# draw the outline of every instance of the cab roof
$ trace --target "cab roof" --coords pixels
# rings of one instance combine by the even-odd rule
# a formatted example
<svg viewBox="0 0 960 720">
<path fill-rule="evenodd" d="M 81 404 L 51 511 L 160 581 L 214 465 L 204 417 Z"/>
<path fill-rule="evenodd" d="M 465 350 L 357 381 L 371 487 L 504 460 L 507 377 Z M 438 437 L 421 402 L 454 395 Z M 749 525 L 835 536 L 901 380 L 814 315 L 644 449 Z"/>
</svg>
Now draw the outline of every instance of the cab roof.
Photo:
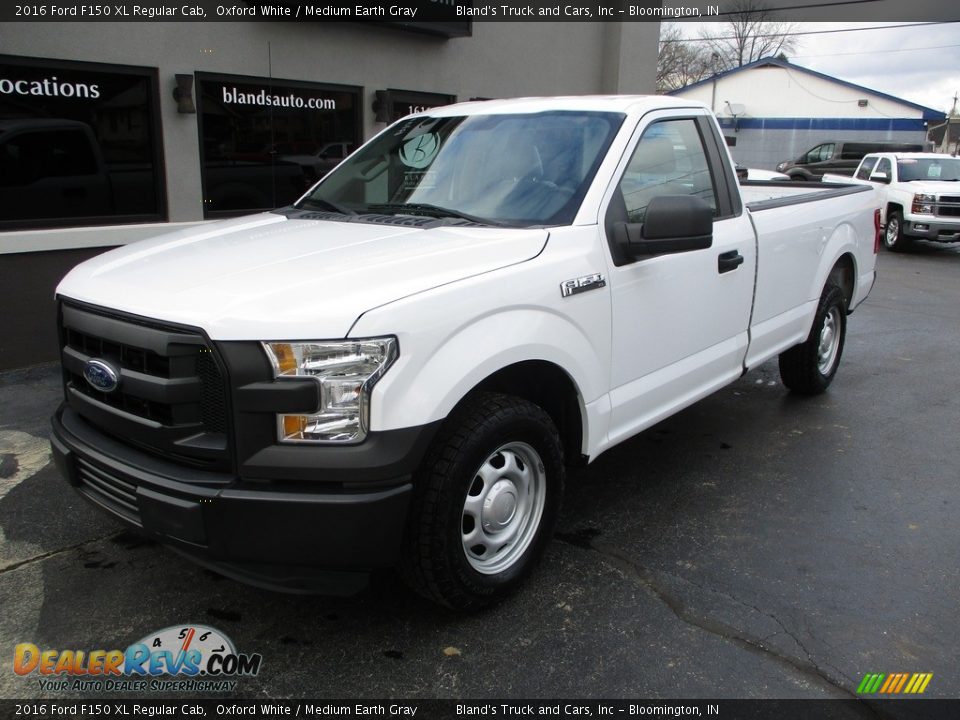
<svg viewBox="0 0 960 720">
<path fill-rule="evenodd" d="M 680 98 L 655 95 L 583 95 L 585 96 L 531 97 L 465 102 L 428 110 L 421 114 L 435 117 L 448 116 L 495 114 L 531 113 L 555 111 L 588 111 L 625 113 L 642 112 L 659 109 L 689 108 L 706 109 L 705 105 L 697 101 Z"/>
<path fill-rule="evenodd" d="M 892 158 L 897 160 L 910 159 L 956 159 L 956 156 L 948 154 L 940 153 L 908 152 L 878 152 L 874 153 L 870 153 L 864 157 L 881 157 Z"/>
</svg>

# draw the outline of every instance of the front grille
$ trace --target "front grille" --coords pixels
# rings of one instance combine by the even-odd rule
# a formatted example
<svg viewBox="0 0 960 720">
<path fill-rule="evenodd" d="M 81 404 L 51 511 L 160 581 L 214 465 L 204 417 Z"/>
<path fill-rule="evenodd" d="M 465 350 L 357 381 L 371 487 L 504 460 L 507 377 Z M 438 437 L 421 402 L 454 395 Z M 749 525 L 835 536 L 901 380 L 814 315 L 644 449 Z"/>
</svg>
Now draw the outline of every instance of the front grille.
<svg viewBox="0 0 960 720">
<path fill-rule="evenodd" d="M 82 458 L 77 457 L 76 462 L 78 475 L 81 485 L 81 490 L 86 496 L 106 509 L 136 524 L 141 526 L 139 511 L 136 496 L 136 485 L 126 479 L 122 479 L 104 468 L 93 464 Z"/>
<path fill-rule="evenodd" d="M 938 207 L 935 213 L 940 216 L 953 217 L 960 217 L 960 196 L 940 196 L 938 202 Z"/>
<path fill-rule="evenodd" d="M 226 397 L 223 378 L 211 352 L 203 351 L 197 357 L 197 375 L 201 381 L 200 410 L 202 423 L 210 432 L 227 433 L 227 418 Z"/>
<path fill-rule="evenodd" d="M 68 403 L 87 421 L 102 431 L 126 443 L 170 459 L 194 466 L 229 469 L 227 388 L 221 366 L 202 333 L 194 329 L 177 327 L 65 303 L 62 307 L 62 360 Z M 119 372 L 121 382 L 113 392 L 103 392 L 87 382 L 83 372 L 92 359 L 104 361 Z"/>
</svg>

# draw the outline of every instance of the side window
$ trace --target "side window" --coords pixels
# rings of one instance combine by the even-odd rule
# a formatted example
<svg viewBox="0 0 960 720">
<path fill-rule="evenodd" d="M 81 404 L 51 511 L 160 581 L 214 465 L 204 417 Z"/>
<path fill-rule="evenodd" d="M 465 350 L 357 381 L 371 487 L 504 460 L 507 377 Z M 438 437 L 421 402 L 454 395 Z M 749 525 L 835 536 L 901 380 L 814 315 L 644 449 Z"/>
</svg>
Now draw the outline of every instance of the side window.
<svg viewBox="0 0 960 720">
<path fill-rule="evenodd" d="M 694 195 L 704 200 L 717 213 L 717 197 L 702 139 L 693 119 L 678 119 L 656 122 L 647 129 L 637 145 L 619 185 L 626 207 L 628 221 L 632 223 L 642 223 L 648 206 L 653 198 L 664 195 Z"/>
<path fill-rule="evenodd" d="M 820 162 L 829 158 L 832 154 L 833 148 L 833 144 L 823 144 L 815 147 L 807 153 L 803 160 L 804 163 L 813 163 Z"/>
<path fill-rule="evenodd" d="M 877 164 L 874 172 L 881 173 L 886 173 L 888 178 L 891 178 L 891 163 L 888 158 L 884 158 L 879 160 Z"/>
<path fill-rule="evenodd" d="M 858 179 L 868 180 L 873 169 L 877 162 L 877 158 L 875 157 L 864 159 L 856 175 Z"/>
<path fill-rule="evenodd" d="M 818 150 L 816 157 L 812 158 L 813 162 L 825 162 L 833 158 L 833 143 L 828 143 L 825 145 L 821 145 Z"/>
</svg>

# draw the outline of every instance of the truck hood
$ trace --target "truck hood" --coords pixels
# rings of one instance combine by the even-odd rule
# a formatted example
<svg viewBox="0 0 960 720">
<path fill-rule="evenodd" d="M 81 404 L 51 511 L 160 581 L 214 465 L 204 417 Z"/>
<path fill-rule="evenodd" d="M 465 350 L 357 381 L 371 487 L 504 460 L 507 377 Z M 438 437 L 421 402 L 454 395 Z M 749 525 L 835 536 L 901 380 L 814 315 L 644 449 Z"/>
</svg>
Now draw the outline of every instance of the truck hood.
<svg viewBox="0 0 960 720">
<path fill-rule="evenodd" d="M 930 194 L 954 194 L 960 197 L 960 182 L 926 180 L 922 181 L 913 181 L 900 183 L 900 187 L 911 190 L 915 193 Z"/>
<path fill-rule="evenodd" d="M 116 249 L 79 265 L 64 278 L 56 291 L 64 297 L 142 316 L 200 327 L 216 340 L 320 339 L 345 337 L 356 319 L 367 310 L 432 288 L 531 259 L 541 252 L 549 235 L 545 230 L 450 226 L 426 229 L 389 224 L 292 219 L 273 212 L 186 229 Z"/>
</svg>

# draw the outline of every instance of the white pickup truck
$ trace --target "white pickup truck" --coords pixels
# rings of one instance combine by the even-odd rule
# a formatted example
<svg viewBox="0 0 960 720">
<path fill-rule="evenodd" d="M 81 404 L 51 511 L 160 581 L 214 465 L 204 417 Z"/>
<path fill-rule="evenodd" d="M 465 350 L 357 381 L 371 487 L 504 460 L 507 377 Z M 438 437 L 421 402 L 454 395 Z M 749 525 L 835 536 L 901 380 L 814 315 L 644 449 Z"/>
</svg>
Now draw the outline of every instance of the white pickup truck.
<svg viewBox="0 0 960 720">
<path fill-rule="evenodd" d="M 883 239 L 885 247 L 892 251 L 899 252 L 909 249 L 915 239 L 947 243 L 960 242 L 960 158 L 945 154 L 923 153 L 877 153 L 864 156 L 852 180 L 874 186 L 880 191 L 881 222 L 884 228 Z M 852 182 L 851 178 L 826 175 L 823 180 Z"/>
<path fill-rule="evenodd" d="M 357 590 L 371 570 L 396 565 L 419 593 L 452 607 L 471 608 L 496 600 L 516 587 L 545 548 L 558 514 L 567 464 L 586 462 L 778 355 L 783 382 L 794 392 L 813 395 L 827 389 L 841 360 L 848 314 L 868 296 L 874 281 L 878 235 L 876 190 L 865 186 L 744 186 L 743 196 L 719 128 L 706 106 L 674 98 L 637 96 L 506 100 L 448 106 L 403 118 L 366 143 L 291 207 L 180 231 L 109 252 L 75 268 L 57 288 L 65 400 L 54 416 L 52 442 L 59 469 L 80 494 L 128 524 L 225 575 L 273 587 L 326 592 Z"/>
</svg>

